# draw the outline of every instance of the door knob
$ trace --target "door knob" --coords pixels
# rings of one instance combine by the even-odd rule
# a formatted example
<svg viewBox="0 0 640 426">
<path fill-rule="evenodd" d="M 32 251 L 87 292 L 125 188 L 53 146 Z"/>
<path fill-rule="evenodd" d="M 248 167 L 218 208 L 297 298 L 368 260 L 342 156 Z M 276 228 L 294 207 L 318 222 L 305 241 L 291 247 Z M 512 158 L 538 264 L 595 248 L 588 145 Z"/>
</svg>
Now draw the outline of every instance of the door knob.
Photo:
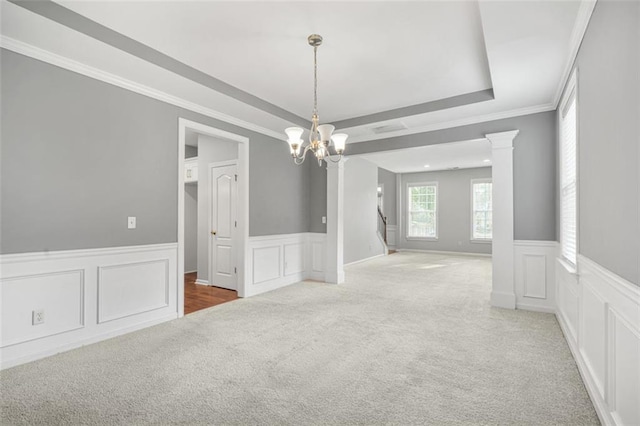
<svg viewBox="0 0 640 426">
<path fill-rule="evenodd" d="M 211 235 L 215 236 L 216 235 L 216 231 L 211 231 Z"/>
</svg>

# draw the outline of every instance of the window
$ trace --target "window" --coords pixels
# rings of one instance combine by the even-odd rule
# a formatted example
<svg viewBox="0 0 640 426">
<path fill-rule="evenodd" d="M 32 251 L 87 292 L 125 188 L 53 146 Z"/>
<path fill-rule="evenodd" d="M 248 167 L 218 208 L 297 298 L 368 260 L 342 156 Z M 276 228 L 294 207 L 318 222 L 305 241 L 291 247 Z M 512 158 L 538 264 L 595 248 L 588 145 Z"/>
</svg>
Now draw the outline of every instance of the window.
<svg viewBox="0 0 640 426">
<path fill-rule="evenodd" d="M 472 180 L 472 187 L 472 240 L 492 240 L 492 184 L 491 180 Z"/>
<path fill-rule="evenodd" d="M 437 239 L 437 183 L 429 183 L 427 184 L 412 184 L 408 186 L 408 218 L 407 237 L 414 238 L 426 238 Z"/>
<path fill-rule="evenodd" d="M 575 73 L 569 83 L 567 90 L 568 95 L 562 101 L 560 111 L 560 217 L 560 239 L 561 251 L 563 258 L 572 264 L 576 266 L 577 250 L 577 155 L 577 114 Z"/>
</svg>

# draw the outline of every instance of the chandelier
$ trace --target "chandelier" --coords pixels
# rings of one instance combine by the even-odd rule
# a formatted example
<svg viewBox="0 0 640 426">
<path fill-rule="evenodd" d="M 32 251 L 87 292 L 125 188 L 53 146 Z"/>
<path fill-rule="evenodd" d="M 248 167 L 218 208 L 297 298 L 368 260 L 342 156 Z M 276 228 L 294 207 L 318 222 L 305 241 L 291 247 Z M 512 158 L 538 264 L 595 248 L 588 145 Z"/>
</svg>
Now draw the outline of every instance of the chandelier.
<svg viewBox="0 0 640 426">
<path fill-rule="evenodd" d="M 321 45 L 323 40 L 321 36 L 317 34 L 313 34 L 308 37 L 308 43 L 314 48 L 314 104 L 312 118 L 312 123 L 309 136 L 308 143 L 303 147 L 304 142 L 301 137 L 305 129 L 298 127 L 292 127 L 285 129 L 288 139 L 291 154 L 294 160 L 295 164 L 299 165 L 303 163 L 306 157 L 307 152 L 311 151 L 315 156 L 320 167 L 323 161 L 339 162 L 345 149 L 346 140 L 349 135 L 341 133 L 332 134 L 335 128 L 332 124 L 325 124 L 319 125 L 319 120 L 317 108 L 317 49 Z M 332 146 L 336 154 L 331 154 L 329 147 Z M 336 159 L 333 158 L 337 155 Z"/>
</svg>

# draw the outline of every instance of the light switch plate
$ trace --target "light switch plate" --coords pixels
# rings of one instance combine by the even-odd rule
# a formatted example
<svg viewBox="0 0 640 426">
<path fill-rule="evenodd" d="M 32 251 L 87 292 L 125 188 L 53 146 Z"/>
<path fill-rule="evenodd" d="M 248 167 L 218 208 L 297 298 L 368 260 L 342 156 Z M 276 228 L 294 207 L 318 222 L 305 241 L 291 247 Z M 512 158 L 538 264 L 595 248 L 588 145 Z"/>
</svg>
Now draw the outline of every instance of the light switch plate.
<svg viewBox="0 0 640 426">
<path fill-rule="evenodd" d="M 324 224 L 328 223 L 326 221 L 326 219 L 327 221 L 326 216 L 322 216 L 322 223 Z"/>
<path fill-rule="evenodd" d="M 136 217 L 128 217 L 128 229 L 135 229 L 136 227 Z"/>
</svg>

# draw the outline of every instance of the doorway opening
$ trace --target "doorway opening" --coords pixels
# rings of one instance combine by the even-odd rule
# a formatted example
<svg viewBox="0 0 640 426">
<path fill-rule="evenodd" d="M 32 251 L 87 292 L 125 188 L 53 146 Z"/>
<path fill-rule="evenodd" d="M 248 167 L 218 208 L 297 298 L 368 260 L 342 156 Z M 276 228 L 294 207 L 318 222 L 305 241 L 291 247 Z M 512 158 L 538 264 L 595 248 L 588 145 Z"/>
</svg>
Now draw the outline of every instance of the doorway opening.
<svg viewBox="0 0 640 426">
<path fill-rule="evenodd" d="M 234 300 L 244 295 L 244 262 L 248 236 L 248 139 L 198 123 L 179 119 L 179 172 L 178 253 L 178 312 L 179 316 Z"/>
</svg>

